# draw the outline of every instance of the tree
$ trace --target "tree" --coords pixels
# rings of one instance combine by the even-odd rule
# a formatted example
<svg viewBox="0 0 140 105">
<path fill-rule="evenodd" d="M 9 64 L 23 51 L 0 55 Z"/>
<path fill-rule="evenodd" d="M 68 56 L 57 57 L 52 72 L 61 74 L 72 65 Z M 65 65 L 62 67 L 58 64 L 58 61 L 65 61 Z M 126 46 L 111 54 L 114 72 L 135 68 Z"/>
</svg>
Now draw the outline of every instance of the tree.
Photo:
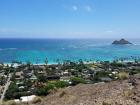
<svg viewBox="0 0 140 105">
<path fill-rule="evenodd" d="M 37 88 L 36 93 L 38 96 L 46 96 L 48 93 L 48 89 L 45 87 L 40 87 L 42 88 Z"/>
<path fill-rule="evenodd" d="M 8 99 L 14 99 L 15 97 L 14 96 L 15 94 L 14 93 L 18 92 L 18 88 L 16 84 L 15 83 L 11 83 L 11 86 L 10 84 L 9 88 L 6 93 L 5 98 Z"/>
<path fill-rule="evenodd" d="M 32 63 L 29 61 L 28 60 L 26 66 L 30 69 L 31 69 Z"/>
<path fill-rule="evenodd" d="M 45 76 L 43 75 L 39 75 L 38 78 L 39 82 L 45 82 L 43 83 L 47 82 L 47 80 Z"/>
<path fill-rule="evenodd" d="M 6 80 L 4 76 L 1 76 L 0 79 L 0 85 L 4 85 L 5 84 L 5 80 Z"/>
<path fill-rule="evenodd" d="M 48 63 L 48 59 L 46 57 L 45 62 L 46 66 Z"/>
</svg>

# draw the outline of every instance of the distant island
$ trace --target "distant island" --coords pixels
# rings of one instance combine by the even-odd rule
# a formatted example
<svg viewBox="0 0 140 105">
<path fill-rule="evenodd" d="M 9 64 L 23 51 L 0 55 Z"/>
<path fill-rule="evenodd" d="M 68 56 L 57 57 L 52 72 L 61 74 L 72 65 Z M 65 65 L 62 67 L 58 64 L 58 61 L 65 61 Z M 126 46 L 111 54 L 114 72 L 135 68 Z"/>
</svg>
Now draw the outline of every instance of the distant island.
<svg viewBox="0 0 140 105">
<path fill-rule="evenodd" d="M 117 41 L 119 40 L 115 40 L 112 44 L 117 45 L 121 45 L 132 44 L 132 43 L 124 39 L 120 39 L 122 40 Z"/>
</svg>

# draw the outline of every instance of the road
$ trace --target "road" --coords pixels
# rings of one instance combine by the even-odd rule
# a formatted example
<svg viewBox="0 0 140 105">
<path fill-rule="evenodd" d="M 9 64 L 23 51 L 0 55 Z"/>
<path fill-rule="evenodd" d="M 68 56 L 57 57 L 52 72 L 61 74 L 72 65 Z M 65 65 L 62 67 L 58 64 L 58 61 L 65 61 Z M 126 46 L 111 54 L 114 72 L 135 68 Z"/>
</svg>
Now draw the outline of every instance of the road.
<svg viewBox="0 0 140 105">
<path fill-rule="evenodd" d="M 1 96 L 0 101 L 2 103 L 5 96 L 6 92 L 8 89 L 10 85 L 11 81 L 10 82 L 11 76 L 11 74 L 9 74 L 9 76 L 5 85 L 4 90 Z"/>
</svg>

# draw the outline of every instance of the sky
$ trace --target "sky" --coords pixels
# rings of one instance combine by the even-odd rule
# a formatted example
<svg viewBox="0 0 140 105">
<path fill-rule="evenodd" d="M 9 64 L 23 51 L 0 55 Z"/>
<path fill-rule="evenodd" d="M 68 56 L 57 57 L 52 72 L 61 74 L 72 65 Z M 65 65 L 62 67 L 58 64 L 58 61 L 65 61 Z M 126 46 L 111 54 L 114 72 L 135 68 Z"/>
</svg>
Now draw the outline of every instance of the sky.
<svg viewBox="0 0 140 105">
<path fill-rule="evenodd" d="M 140 38 L 140 0 L 0 0 L 0 38 L 123 38 Z"/>
</svg>

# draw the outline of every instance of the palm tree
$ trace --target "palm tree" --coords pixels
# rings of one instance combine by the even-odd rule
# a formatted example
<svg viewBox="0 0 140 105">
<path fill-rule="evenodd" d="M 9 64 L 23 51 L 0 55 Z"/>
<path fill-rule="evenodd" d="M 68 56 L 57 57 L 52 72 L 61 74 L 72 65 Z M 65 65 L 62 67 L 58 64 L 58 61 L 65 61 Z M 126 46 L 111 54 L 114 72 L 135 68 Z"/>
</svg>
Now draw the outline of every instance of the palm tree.
<svg viewBox="0 0 140 105">
<path fill-rule="evenodd" d="M 0 64 L 0 70 L 3 70 L 4 66 L 4 63 L 2 61 Z"/>
<path fill-rule="evenodd" d="M 48 63 L 48 59 L 46 57 L 45 62 L 46 66 Z"/>
</svg>

